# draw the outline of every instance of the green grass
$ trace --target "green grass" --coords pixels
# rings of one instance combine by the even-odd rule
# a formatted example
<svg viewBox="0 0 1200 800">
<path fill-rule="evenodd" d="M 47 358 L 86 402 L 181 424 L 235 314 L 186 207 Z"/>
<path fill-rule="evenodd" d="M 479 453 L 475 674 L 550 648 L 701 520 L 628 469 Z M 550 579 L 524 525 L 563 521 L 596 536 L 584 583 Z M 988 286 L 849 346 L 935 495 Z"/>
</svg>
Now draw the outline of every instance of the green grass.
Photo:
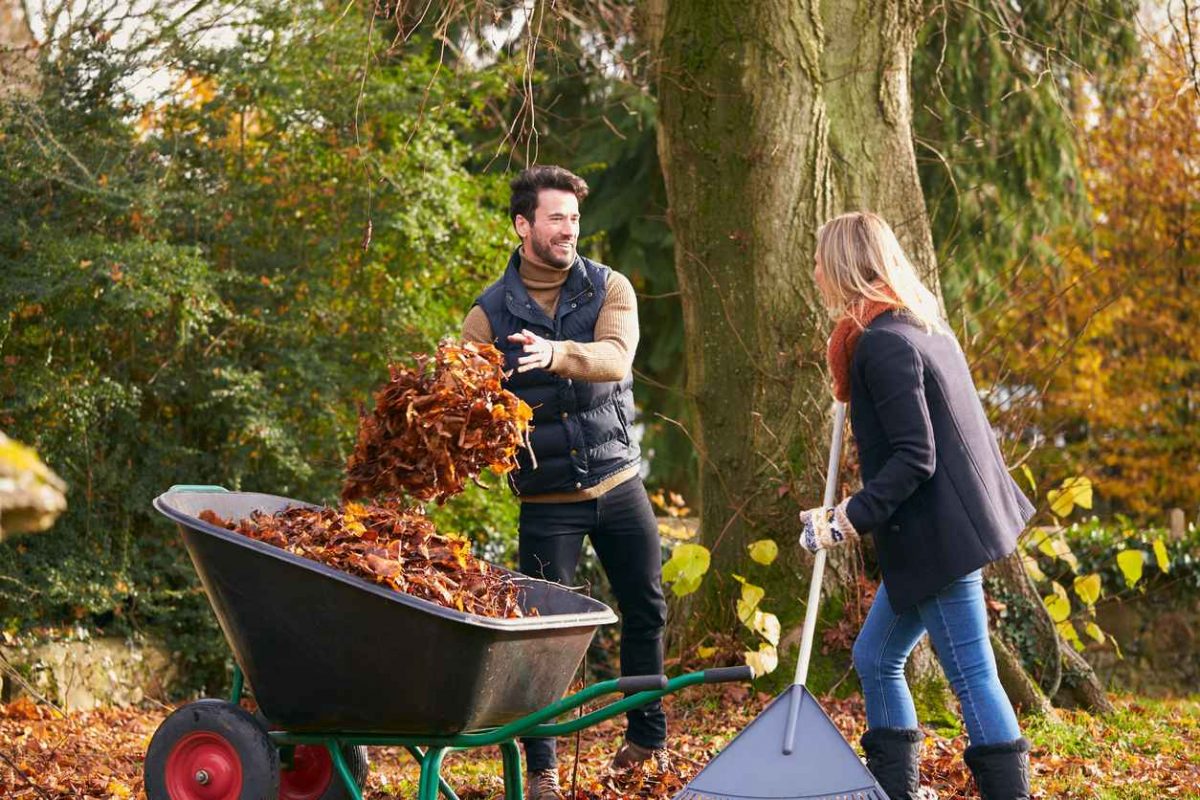
<svg viewBox="0 0 1200 800">
<path fill-rule="evenodd" d="M 1187 698 L 1160 700 L 1137 697 L 1116 697 L 1117 712 L 1106 717 L 1095 717 L 1079 712 L 1060 711 L 1059 719 L 1037 719 L 1024 722 L 1025 734 L 1033 743 L 1036 784 L 1044 798 L 1097 798 L 1101 800 L 1148 800 L 1152 798 L 1181 798 L 1200 800 L 1200 694 Z"/>
</svg>

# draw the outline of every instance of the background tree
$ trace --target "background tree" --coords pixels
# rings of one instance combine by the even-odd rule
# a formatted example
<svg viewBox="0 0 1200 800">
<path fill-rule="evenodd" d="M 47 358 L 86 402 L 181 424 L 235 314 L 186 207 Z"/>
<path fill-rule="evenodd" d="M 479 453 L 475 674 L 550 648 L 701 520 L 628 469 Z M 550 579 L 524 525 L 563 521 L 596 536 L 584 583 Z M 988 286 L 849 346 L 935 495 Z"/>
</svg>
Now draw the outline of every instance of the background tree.
<svg viewBox="0 0 1200 800">
<path fill-rule="evenodd" d="M 823 318 L 815 299 L 809 257 L 817 224 L 841 209 L 868 205 L 888 215 L 931 284 L 945 283 L 952 310 L 973 310 L 974 297 L 995 297 L 999 265 L 1047 251 L 1034 232 L 1082 218 L 1068 108 L 1082 96 L 1080 71 L 1107 69 L 1127 52 L 1129 6 L 1102 2 L 998 9 L 988 5 L 803 6 L 778 0 L 741 7 L 665 0 L 517 4 L 367 4 L 357 10 L 259 6 L 222 20 L 237 40 L 197 48 L 181 26 L 141 47 L 117 48 L 103 26 L 58 33 L 43 70 L 63 86 L 9 117 L 5 193 L 19 202 L 5 253 L 17 268 L 4 296 L 10 332 L 2 347 L 25 371 L 10 376 L 2 409 L 32 429 L 69 386 L 79 388 L 72 424 L 48 426 L 49 453 L 73 463 L 72 486 L 96 464 L 114 473 L 68 524 L 82 526 L 80 553 L 119 530 L 121 560 L 105 563 L 89 586 L 120 585 L 140 556 L 146 501 L 163 483 L 150 466 L 165 457 L 190 482 L 206 465 L 228 482 L 321 497 L 341 464 L 354 408 L 391 352 L 420 347 L 451 331 L 508 248 L 501 171 L 537 159 L 569 162 L 590 179 L 585 249 L 630 274 L 640 295 L 644 334 L 636 366 L 653 479 L 677 489 L 699 475 L 703 536 L 717 556 L 702 618 L 709 629 L 734 616 L 735 572 L 782 586 L 771 594 L 786 623 L 799 617 L 797 582 L 807 571 L 787 543 L 797 507 L 817 502 L 827 437 Z M 72 609 L 44 584 L 24 582 L 12 597 L 34 591 L 39 607 L 102 621 L 132 607 L 124 594 L 88 589 L 98 601 Z M 162 64 L 181 80 L 177 98 L 143 114 L 123 86 L 148 63 Z M 492 535 L 511 520 L 512 503 L 498 494 L 474 493 L 467 511 Z M 776 533 L 790 558 L 774 577 L 746 559 L 746 543 Z M 147 482 L 94 533 L 100 502 L 115 493 L 118 468 Z M 846 553 L 834 560 L 844 584 L 829 606 L 836 612 L 856 604 L 858 559 Z M 45 358 L 67 342 L 69 384 L 46 376 Z M 87 435 L 135 442 L 97 461 Z M 146 337 L 111 321 L 121 313 L 143 314 L 152 330 Z M 1056 671 L 1030 664 L 1045 689 L 1057 686 Z M 80 108 L 87 125 L 60 134 Z M 187 30 L 202 33 L 217 23 L 206 15 Z M 121 345 L 94 347 L 88 331 Z"/>
<path fill-rule="evenodd" d="M 31 80 L 35 73 L 33 56 L 36 50 L 33 35 L 26 16 L 24 4 L 21 0 L 3 0 L 0 4 L 0 96 L 13 92 L 24 92 L 28 90 Z"/>
<path fill-rule="evenodd" d="M 922 189 L 927 202 L 947 306 L 956 322 L 975 327 L 974 314 L 1001 297 L 999 278 L 1010 265 L 1048 256 L 1044 234 L 1064 228 L 1085 236 L 1090 227 L 1087 199 L 1080 173 L 1077 118 L 1086 85 L 1102 91 L 1113 85 L 1106 76 L 1137 55 L 1136 5 L 1122 0 L 1096 0 L 1082 4 L 1054 3 L 1013 6 L 984 2 L 945 3 L 933 8 L 920 33 L 913 59 L 913 127 Z"/>
<path fill-rule="evenodd" d="M 1200 219 L 1196 187 L 1200 172 L 1200 96 L 1193 88 L 1187 40 L 1173 36 L 1152 52 L 1149 62 L 1112 80 L 1122 90 L 1118 102 L 1105 102 L 1095 95 L 1085 98 L 1079 109 L 1084 185 L 1091 204 L 1091 231 L 1082 241 L 1072 230 L 1056 230 L 1042 239 L 1053 257 L 1008 270 L 1002 283 L 1014 301 L 990 309 L 985 321 L 1003 347 L 978 342 L 979 363 L 1013 424 L 1042 432 L 1054 445 L 1036 450 L 1030 462 L 1043 487 L 1069 475 L 1087 475 L 1095 482 L 1103 510 L 1122 513 L 1138 522 L 1159 522 L 1165 507 L 1191 507 L 1200 491 L 1200 464 L 1196 443 L 1200 438 L 1200 358 L 1194 331 L 1200 300 L 1196 285 L 1200 266 Z"/>
<path fill-rule="evenodd" d="M 483 100 L 503 82 L 497 71 L 438 76 L 439 63 L 416 52 L 392 64 L 363 64 L 370 20 L 293 2 L 250 7 L 231 41 L 206 45 L 190 37 L 163 42 L 161 68 L 174 81 L 143 107 L 129 89 L 145 78 L 136 60 L 84 19 L 43 55 L 40 95 L 6 102 L 0 121 L 0 192 L 6 211 L 0 223 L 0 427 L 34 446 L 73 489 L 72 499 L 55 535 L 0 545 L 0 619 L 5 628 L 69 623 L 122 633 L 165 634 L 195 684 L 220 682 L 224 657 L 211 615 L 176 536 L 152 511 L 150 501 L 173 483 L 214 483 L 318 500 L 334 500 L 356 428 L 357 405 L 386 377 L 386 363 L 456 332 L 464 309 L 506 253 L 501 181 L 472 175 L 461 132 L 481 123 Z M 483 539 L 497 537 L 511 522 L 511 502 L 499 493 L 475 492 L 451 524 Z"/>
<path fill-rule="evenodd" d="M 666 0 L 648 5 L 649 42 L 658 55 L 659 143 L 676 246 L 675 260 L 684 311 L 689 395 L 695 405 L 695 436 L 700 458 L 701 525 L 720 575 L 747 570 L 747 543 L 772 533 L 791 530 L 795 509 L 817 503 L 828 395 L 821 366 L 823 328 L 809 262 L 818 225 L 843 209 L 870 208 L 888 218 L 928 285 L 939 291 L 935 253 L 913 149 L 911 67 L 926 10 L 920 3 L 825 7 L 766 0 L 732 8 L 709 3 Z M 731 585 L 712 581 L 701 617 L 709 627 L 733 616 Z M 1023 573 L 995 576 L 1028 595 Z"/>
</svg>

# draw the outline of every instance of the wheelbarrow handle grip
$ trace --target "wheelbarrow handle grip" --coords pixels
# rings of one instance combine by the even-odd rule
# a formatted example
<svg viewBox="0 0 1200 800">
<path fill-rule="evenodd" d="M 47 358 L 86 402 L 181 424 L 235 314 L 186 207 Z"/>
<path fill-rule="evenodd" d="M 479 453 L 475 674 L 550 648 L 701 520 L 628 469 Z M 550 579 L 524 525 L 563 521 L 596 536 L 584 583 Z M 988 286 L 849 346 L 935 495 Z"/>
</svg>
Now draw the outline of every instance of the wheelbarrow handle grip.
<svg viewBox="0 0 1200 800">
<path fill-rule="evenodd" d="M 740 682 L 753 680 L 754 672 L 752 668 L 748 666 L 737 666 L 735 667 L 730 667 L 710 669 L 703 672 L 704 678 L 703 682 L 707 684 L 730 682 Z"/>
<path fill-rule="evenodd" d="M 629 676 L 620 678 L 617 683 L 617 691 L 627 694 L 633 694 L 646 691 L 661 691 L 667 688 L 668 680 L 665 675 L 643 675 L 639 676 Z"/>
</svg>

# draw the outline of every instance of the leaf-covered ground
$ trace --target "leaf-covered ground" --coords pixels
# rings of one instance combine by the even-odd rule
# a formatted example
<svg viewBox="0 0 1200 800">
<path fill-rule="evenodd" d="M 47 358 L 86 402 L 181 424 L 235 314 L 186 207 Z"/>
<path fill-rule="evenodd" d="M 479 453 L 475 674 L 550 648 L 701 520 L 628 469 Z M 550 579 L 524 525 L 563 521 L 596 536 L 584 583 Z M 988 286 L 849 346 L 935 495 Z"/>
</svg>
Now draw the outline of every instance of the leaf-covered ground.
<svg viewBox="0 0 1200 800">
<path fill-rule="evenodd" d="M 1027 721 L 1026 732 L 1032 740 L 1036 798 L 1099 798 L 1103 800 L 1148 800 L 1152 798 L 1200 798 L 1200 699 L 1159 701 L 1116 697 L 1117 714 L 1102 720 L 1077 712 L 1062 712 L 1060 721 Z M 151 735 L 169 708 L 105 709 L 62 717 L 47 707 L 22 700 L 0 707 L 0 797 L 17 799 L 102 798 L 142 798 L 141 759 Z M 756 715 L 770 698 L 738 686 L 694 689 L 667 702 L 672 728 L 673 771 L 663 774 L 636 774 L 622 782 L 606 774 L 606 764 L 621 734 L 614 720 L 584 732 L 578 742 L 578 768 L 575 774 L 575 739 L 560 742 L 563 779 L 569 791 L 574 777 L 578 800 L 613 800 L 617 798 L 670 798 L 717 750 Z M 923 779 L 943 799 L 977 797 L 961 760 L 964 738 L 931 731 L 923 753 Z M 497 752 L 493 750 L 454 754 L 449 761 L 448 778 L 464 800 L 503 797 Z M 374 800 L 415 796 L 416 769 L 405 752 L 388 747 L 371 750 L 371 777 L 367 795 Z M 863 730 L 861 701 L 825 701 L 825 708 L 842 732 L 854 742 Z"/>
</svg>

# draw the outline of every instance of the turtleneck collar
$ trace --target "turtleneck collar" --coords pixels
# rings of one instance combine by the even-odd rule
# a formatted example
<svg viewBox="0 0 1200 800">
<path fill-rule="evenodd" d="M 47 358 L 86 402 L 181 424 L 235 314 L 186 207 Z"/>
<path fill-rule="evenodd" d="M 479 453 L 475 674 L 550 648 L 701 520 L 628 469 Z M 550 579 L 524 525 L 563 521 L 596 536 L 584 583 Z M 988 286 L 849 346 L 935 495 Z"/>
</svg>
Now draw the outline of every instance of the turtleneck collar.
<svg viewBox="0 0 1200 800">
<path fill-rule="evenodd" d="M 570 273 L 570 267 L 560 268 L 545 263 L 527 254 L 523 245 L 519 250 L 521 262 L 519 270 L 523 283 L 531 290 L 540 290 L 559 288 L 564 284 Z"/>
</svg>

